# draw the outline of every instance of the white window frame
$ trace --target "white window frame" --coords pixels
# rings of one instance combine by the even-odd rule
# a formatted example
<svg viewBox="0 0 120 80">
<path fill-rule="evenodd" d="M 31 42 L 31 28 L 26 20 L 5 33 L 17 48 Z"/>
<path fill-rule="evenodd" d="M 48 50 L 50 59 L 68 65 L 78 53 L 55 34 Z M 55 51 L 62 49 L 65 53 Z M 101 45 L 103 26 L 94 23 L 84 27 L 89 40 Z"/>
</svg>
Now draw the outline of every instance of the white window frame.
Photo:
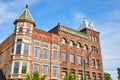
<svg viewBox="0 0 120 80">
<path fill-rule="evenodd" d="M 35 63 L 33 63 L 33 72 L 34 72 L 38 71 L 39 73 L 39 64 Z M 38 69 L 35 71 L 36 68 L 35 67 L 36 64 Z"/>
<path fill-rule="evenodd" d="M 28 66 L 28 62 L 22 62 L 21 73 L 23 74 L 27 74 Z M 23 73 L 22 71 L 24 63 L 26 63 L 26 73 Z"/>
<path fill-rule="evenodd" d="M 53 51 L 53 60 L 58 60 L 58 52 L 57 51 Z"/>
<path fill-rule="evenodd" d="M 43 59 L 48 60 L 49 58 L 49 50 L 48 49 L 44 49 L 43 51 Z M 47 58 L 45 57 L 46 53 L 44 53 L 45 50 L 47 50 Z"/>
<path fill-rule="evenodd" d="M 50 44 L 46 42 L 43 42 L 43 45 L 44 49 L 49 49 L 50 48 Z"/>
<path fill-rule="evenodd" d="M 20 61 L 15 61 L 14 64 L 13 70 L 13 74 L 18 74 L 19 74 L 20 65 Z M 15 66 L 16 68 L 15 63 L 19 63 L 18 68 L 18 69 L 17 73 L 15 73 Z"/>
<path fill-rule="evenodd" d="M 83 63 L 82 62 L 82 57 L 78 55 L 77 58 L 78 65 L 79 64 Z M 79 59 L 80 59 L 80 60 L 79 61 Z"/>
<path fill-rule="evenodd" d="M 42 65 L 42 75 L 47 75 L 48 74 L 48 65 L 46 65 L 44 64 Z M 45 73 L 44 73 L 44 70 L 45 70 Z M 45 68 L 45 69 L 44 69 Z"/>
<path fill-rule="evenodd" d="M 30 45 L 28 44 L 29 43 L 24 43 L 24 47 L 23 54 L 26 55 L 29 55 Z M 28 50 L 27 54 L 25 52 L 25 45 L 27 44 L 28 45 L 28 49 L 27 52 Z"/>
<path fill-rule="evenodd" d="M 61 57 L 62 61 L 67 61 L 67 56 L 66 52 L 62 52 L 61 54 L 62 58 Z M 64 57 L 65 57 L 65 58 L 64 59 Z"/>
<path fill-rule="evenodd" d="M 75 62 L 74 58 L 75 60 L 75 55 L 71 53 L 70 56 L 70 62 L 73 63 Z"/>
<path fill-rule="evenodd" d="M 40 49 L 39 47 L 34 47 L 34 58 L 39 58 L 40 54 Z M 35 48 L 36 49 L 37 48 L 39 51 L 37 51 L 37 54 L 36 52 Z M 39 55 L 37 56 L 35 56 L 35 54 Z"/>
<path fill-rule="evenodd" d="M 34 46 L 39 47 L 40 47 L 41 43 L 42 42 L 38 40 L 34 40 Z"/>
<path fill-rule="evenodd" d="M 58 77 L 58 66 L 52 66 L 52 77 Z M 57 71 L 55 73 L 57 74 L 54 75 L 54 71 L 55 71 Z M 56 69 L 56 70 L 55 70 L 55 69 Z"/>
</svg>

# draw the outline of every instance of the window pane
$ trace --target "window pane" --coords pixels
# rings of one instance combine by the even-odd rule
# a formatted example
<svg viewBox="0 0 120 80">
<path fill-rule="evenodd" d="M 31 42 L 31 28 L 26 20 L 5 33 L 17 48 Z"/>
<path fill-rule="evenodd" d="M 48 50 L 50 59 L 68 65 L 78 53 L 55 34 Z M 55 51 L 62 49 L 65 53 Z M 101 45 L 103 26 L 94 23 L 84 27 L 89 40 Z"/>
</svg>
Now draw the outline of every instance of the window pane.
<svg viewBox="0 0 120 80">
<path fill-rule="evenodd" d="M 40 49 L 36 47 L 34 49 L 34 57 L 38 58 L 39 57 Z"/>
<path fill-rule="evenodd" d="M 70 54 L 70 62 L 74 63 L 74 55 L 72 54 Z"/>
<path fill-rule="evenodd" d="M 44 48 L 49 48 L 49 43 L 44 43 Z"/>
<path fill-rule="evenodd" d="M 40 41 L 36 40 L 34 40 L 34 45 L 36 46 L 40 46 Z"/>
<path fill-rule="evenodd" d="M 29 44 L 24 44 L 24 54 L 27 55 L 28 55 L 29 51 Z"/>
<path fill-rule="evenodd" d="M 58 50 L 58 45 L 53 45 L 53 49 L 55 50 Z"/>
<path fill-rule="evenodd" d="M 16 49 L 16 54 L 20 54 L 21 52 L 21 44 L 17 44 Z"/>
<path fill-rule="evenodd" d="M 44 59 L 48 59 L 48 50 L 44 49 L 43 57 Z"/>
<path fill-rule="evenodd" d="M 66 53 L 62 52 L 62 61 L 66 61 Z"/>
<path fill-rule="evenodd" d="M 33 72 L 39 71 L 39 64 L 33 64 Z"/>
<path fill-rule="evenodd" d="M 22 39 L 17 39 L 17 42 L 22 42 Z"/>
<path fill-rule="evenodd" d="M 14 65 L 14 73 L 18 73 L 19 69 L 19 62 L 15 62 Z"/>
<path fill-rule="evenodd" d="M 78 64 L 81 64 L 81 56 L 77 56 L 78 60 L 77 58 L 78 61 Z"/>
<path fill-rule="evenodd" d="M 52 70 L 53 77 L 57 77 L 58 72 L 56 71 L 58 71 L 58 67 L 54 66 L 53 67 L 53 72 Z"/>
<path fill-rule="evenodd" d="M 23 62 L 22 65 L 22 73 L 25 74 L 26 74 L 27 70 L 27 62 Z"/>
<path fill-rule="evenodd" d="M 57 60 L 57 51 L 53 51 L 53 60 Z"/>
<path fill-rule="evenodd" d="M 48 73 L 48 66 L 47 65 L 43 65 L 42 70 L 42 74 L 47 75 Z"/>
</svg>

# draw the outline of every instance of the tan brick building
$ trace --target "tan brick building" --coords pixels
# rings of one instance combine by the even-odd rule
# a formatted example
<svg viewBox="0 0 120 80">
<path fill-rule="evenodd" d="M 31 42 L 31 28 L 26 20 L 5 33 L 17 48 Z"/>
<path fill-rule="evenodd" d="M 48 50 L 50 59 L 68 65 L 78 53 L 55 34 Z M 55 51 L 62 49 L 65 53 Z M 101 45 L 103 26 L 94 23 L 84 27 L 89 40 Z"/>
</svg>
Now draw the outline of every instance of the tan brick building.
<svg viewBox="0 0 120 80">
<path fill-rule="evenodd" d="M 89 23 L 85 19 L 79 28 L 78 30 L 75 30 L 64 26 L 60 23 L 55 27 L 47 32 L 37 29 L 34 21 L 27 7 L 26 7 L 20 15 L 14 22 L 15 28 L 14 32 L 4 41 L 0 44 L 0 67 L 3 71 L 7 79 L 12 79 L 16 80 L 25 78 L 27 73 L 33 74 L 31 72 L 38 71 L 42 77 L 42 75 L 47 75 L 47 80 L 62 80 L 64 76 L 68 75 L 71 69 L 72 73 L 76 76 L 77 80 L 85 79 L 84 78 L 84 59 L 88 62 L 86 65 L 86 79 L 89 80 L 104 80 L 103 74 L 103 70 L 102 59 L 101 53 L 99 32 L 95 29 L 93 23 Z"/>
</svg>

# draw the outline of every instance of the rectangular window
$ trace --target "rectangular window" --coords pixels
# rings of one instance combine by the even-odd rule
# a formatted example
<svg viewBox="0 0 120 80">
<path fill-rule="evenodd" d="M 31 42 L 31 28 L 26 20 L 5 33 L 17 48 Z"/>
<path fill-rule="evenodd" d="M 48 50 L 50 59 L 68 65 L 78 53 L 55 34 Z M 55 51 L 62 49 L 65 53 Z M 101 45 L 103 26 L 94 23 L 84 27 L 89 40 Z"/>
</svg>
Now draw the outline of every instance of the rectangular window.
<svg viewBox="0 0 120 80">
<path fill-rule="evenodd" d="M 53 77 L 57 77 L 58 73 L 58 67 L 57 66 L 53 66 L 53 68 L 52 73 Z"/>
<path fill-rule="evenodd" d="M 57 51 L 53 51 L 53 60 L 57 60 L 57 53 L 58 55 Z"/>
<path fill-rule="evenodd" d="M 29 54 L 29 44 L 24 44 L 24 54 L 27 55 Z"/>
<path fill-rule="evenodd" d="M 38 47 L 40 47 L 40 41 L 36 40 L 34 40 L 34 45 Z"/>
<path fill-rule="evenodd" d="M 14 73 L 18 73 L 19 71 L 19 62 L 15 62 L 14 65 Z"/>
<path fill-rule="evenodd" d="M 66 53 L 64 52 L 62 52 L 62 61 L 66 61 Z"/>
<path fill-rule="evenodd" d="M 48 48 L 47 49 L 49 48 L 49 43 L 45 43 L 44 41 L 44 48 Z"/>
<path fill-rule="evenodd" d="M 58 45 L 53 45 L 53 50 L 58 50 Z"/>
<path fill-rule="evenodd" d="M 47 75 L 48 73 L 48 65 L 43 65 L 42 69 L 42 73 L 43 75 Z"/>
<path fill-rule="evenodd" d="M 43 59 L 48 59 L 48 50 L 46 49 L 44 49 L 43 55 Z"/>
<path fill-rule="evenodd" d="M 39 58 L 40 50 L 38 47 L 35 47 L 34 50 L 34 56 L 35 58 Z"/>
<path fill-rule="evenodd" d="M 74 63 L 74 55 L 72 54 L 70 54 L 70 62 L 73 63 Z"/>
<path fill-rule="evenodd" d="M 17 39 L 17 42 L 22 42 L 22 39 Z"/>
<path fill-rule="evenodd" d="M 33 64 L 33 72 L 39 71 L 39 64 Z"/>
<path fill-rule="evenodd" d="M 27 62 L 23 62 L 22 65 L 22 73 L 25 74 L 27 73 Z"/>
<path fill-rule="evenodd" d="M 81 64 L 81 56 L 77 56 L 78 64 Z"/>
<path fill-rule="evenodd" d="M 16 49 L 16 54 L 21 54 L 21 44 L 17 44 Z"/>
</svg>

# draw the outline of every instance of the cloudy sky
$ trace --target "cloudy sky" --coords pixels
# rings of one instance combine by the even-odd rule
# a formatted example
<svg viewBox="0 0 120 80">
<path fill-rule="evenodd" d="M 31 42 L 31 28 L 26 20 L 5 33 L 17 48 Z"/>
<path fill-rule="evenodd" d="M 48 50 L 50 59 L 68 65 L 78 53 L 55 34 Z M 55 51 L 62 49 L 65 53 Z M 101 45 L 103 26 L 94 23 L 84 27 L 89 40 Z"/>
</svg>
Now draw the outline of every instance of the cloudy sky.
<svg viewBox="0 0 120 80">
<path fill-rule="evenodd" d="M 4 40 L 13 32 L 14 28 L 13 22 L 19 15 L 25 7 L 26 4 L 30 5 L 29 6 L 30 11 L 37 25 L 37 28 L 47 31 L 57 25 L 58 22 L 61 22 L 62 24 L 74 29 L 77 29 L 82 22 L 83 18 L 85 17 L 88 21 L 93 22 L 96 28 L 101 34 L 101 47 L 103 59 L 104 69 L 105 72 L 110 72 L 113 79 L 113 80 L 117 80 L 117 73 L 116 68 L 119 67 L 120 67 L 120 51 L 119 53 L 120 47 L 120 4 L 120 0 L 0 0 L 0 42 L 2 42 Z"/>
</svg>

